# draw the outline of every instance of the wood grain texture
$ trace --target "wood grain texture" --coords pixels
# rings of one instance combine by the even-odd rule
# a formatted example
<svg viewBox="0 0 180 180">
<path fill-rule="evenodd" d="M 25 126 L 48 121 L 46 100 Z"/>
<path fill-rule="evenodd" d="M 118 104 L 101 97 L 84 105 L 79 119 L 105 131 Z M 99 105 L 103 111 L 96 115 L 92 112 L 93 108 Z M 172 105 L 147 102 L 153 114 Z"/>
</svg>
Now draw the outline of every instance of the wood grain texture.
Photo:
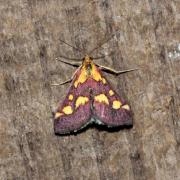
<svg viewBox="0 0 180 180">
<path fill-rule="evenodd" d="M 180 8 L 178 1 L 170 1 L 166 0 L 160 1 L 149 0 L 145 1 L 119 0 L 82 1 L 78 0 L 38 0 L 8 0 L 0 2 L 0 114 L 0 180 L 36 180 L 40 179 L 47 180 L 57 180 L 61 179 L 74 180 L 78 179 L 101 180 L 107 179 L 112 180 L 176 180 L 180 179 L 180 67 L 180 36 L 179 32 L 180 28 L 178 12 Z M 76 69 L 56 61 L 55 58 L 63 54 L 69 57 L 81 58 L 85 53 L 99 44 L 115 32 L 114 38 L 93 54 L 93 56 L 110 53 L 105 59 L 99 60 L 99 63 L 118 69 L 125 69 L 139 67 L 138 71 L 117 76 L 108 75 L 109 79 L 120 94 L 127 97 L 134 113 L 134 127 L 116 132 L 109 132 L 91 128 L 75 136 L 54 136 L 53 125 L 50 113 L 56 108 L 58 103 L 64 96 L 67 91 L 68 85 L 53 88 L 50 83 L 61 82 L 69 78 Z M 80 53 L 61 43 L 58 39 L 62 39 L 77 47 L 84 49 L 84 53 Z"/>
</svg>

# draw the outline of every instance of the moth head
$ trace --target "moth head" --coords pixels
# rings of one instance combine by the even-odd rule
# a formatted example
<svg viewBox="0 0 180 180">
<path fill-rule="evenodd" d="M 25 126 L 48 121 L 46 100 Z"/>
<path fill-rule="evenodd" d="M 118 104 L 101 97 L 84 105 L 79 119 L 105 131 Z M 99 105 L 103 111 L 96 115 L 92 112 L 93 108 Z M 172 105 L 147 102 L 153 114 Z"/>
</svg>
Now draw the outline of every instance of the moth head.
<svg viewBox="0 0 180 180">
<path fill-rule="evenodd" d="M 88 55 L 85 55 L 83 59 L 83 63 L 91 63 L 93 60 L 93 58 Z"/>
<path fill-rule="evenodd" d="M 83 65 L 85 68 L 86 69 L 89 71 L 92 69 L 93 61 L 92 57 L 88 56 L 90 55 L 85 55 L 85 57 L 83 59 Z"/>
</svg>

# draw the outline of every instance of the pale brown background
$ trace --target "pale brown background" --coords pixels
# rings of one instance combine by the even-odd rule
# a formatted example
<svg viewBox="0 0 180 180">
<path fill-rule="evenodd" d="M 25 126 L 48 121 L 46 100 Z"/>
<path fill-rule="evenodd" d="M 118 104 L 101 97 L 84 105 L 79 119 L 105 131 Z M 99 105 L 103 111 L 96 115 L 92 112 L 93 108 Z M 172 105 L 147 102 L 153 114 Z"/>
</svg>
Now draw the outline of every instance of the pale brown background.
<svg viewBox="0 0 180 180">
<path fill-rule="evenodd" d="M 62 0 L 6 0 L 0 2 L 0 180 L 57 180 L 61 179 L 118 180 L 180 180 L 180 95 L 180 44 L 180 18 L 179 14 L 180 6 L 179 1 L 159 0 L 102 0 L 98 1 Z M 134 128 L 126 129 L 112 133 L 91 128 L 75 136 L 54 136 L 53 125 L 51 117 L 51 113 L 66 94 L 69 84 L 59 87 L 51 87 L 51 83 L 64 81 L 73 74 L 75 68 L 61 63 L 55 60 L 60 54 L 78 58 L 84 55 L 61 43 L 58 38 L 63 39 L 77 47 L 82 47 L 87 50 L 91 49 L 101 42 L 106 37 L 116 32 L 116 36 L 99 50 L 102 54 L 113 53 L 108 57 L 98 62 L 117 69 L 124 69 L 138 67 L 139 71 L 129 73 L 116 77 L 108 75 L 109 80 L 117 91 L 128 99 L 134 113 Z M 92 55 L 97 56 L 97 51 Z"/>
</svg>

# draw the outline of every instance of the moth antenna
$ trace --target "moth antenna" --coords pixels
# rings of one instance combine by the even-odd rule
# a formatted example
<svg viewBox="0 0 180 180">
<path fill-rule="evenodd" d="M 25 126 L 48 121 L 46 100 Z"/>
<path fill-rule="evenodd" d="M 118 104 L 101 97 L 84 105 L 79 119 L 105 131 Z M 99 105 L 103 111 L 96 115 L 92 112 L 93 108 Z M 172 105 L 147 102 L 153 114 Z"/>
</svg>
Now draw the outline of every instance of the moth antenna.
<svg viewBox="0 0 180 180">
<path fill-rule="evenodd" d="M 113 52 L 110 53 L 102 56 L 94 57 L 93 56 L 93 60 L 105 59 L 104 58 L 111 55 L 112 53 Z"/>
<path fill-rule="evenodd" d="M 103 42 L 91 50 L 88 54 L 90 54 L 94 52 L 96 50 L 101 47 L 108 42 L 113 38 L 115 34 L 114 34 L 111 36 Z"/>
<path fill-rule="evenodd" d="M 76 50 L 76 51 L 83 52 L 84 52 L 83 49 L 75 47 L 76 46 L 73 46 L 70 44 L 61 39 L 58 39 L 63 43 Z"/>
<path fill-rule="evenodd" d="M 93 57 L 93 60 L 96 60 L 103 59 L 107 56 L 105 55 L 103 56 Z"/>
</svg>

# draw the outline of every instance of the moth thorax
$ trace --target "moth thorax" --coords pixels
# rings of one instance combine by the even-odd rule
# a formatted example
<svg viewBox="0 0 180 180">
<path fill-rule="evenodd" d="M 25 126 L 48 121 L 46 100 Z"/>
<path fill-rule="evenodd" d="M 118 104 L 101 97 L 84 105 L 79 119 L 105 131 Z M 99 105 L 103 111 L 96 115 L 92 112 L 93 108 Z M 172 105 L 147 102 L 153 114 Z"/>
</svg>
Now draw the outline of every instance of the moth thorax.
<svg viewBox="0 0 180 180">
<path fill-rule="evenodd" d="M 92 70 L 92 66 L 91 63 L 87 64 L 86 63 L 86 68 L 89 72 L 90 71 Z"/>
<path fill-rule="evenodd" d="M 85 67 L 87 75 L 91 75 L 92 67 L 91 63 L 86 63 Z"/>
<path fill-rule="evenodd" d="M 86 55 L 83 59 L 83 65 L 85 69 L 88 76 L 91 75 L 92 69 L 93 68 L 92 63 L 92 58 L 88 55 Z"/>
</svg>

